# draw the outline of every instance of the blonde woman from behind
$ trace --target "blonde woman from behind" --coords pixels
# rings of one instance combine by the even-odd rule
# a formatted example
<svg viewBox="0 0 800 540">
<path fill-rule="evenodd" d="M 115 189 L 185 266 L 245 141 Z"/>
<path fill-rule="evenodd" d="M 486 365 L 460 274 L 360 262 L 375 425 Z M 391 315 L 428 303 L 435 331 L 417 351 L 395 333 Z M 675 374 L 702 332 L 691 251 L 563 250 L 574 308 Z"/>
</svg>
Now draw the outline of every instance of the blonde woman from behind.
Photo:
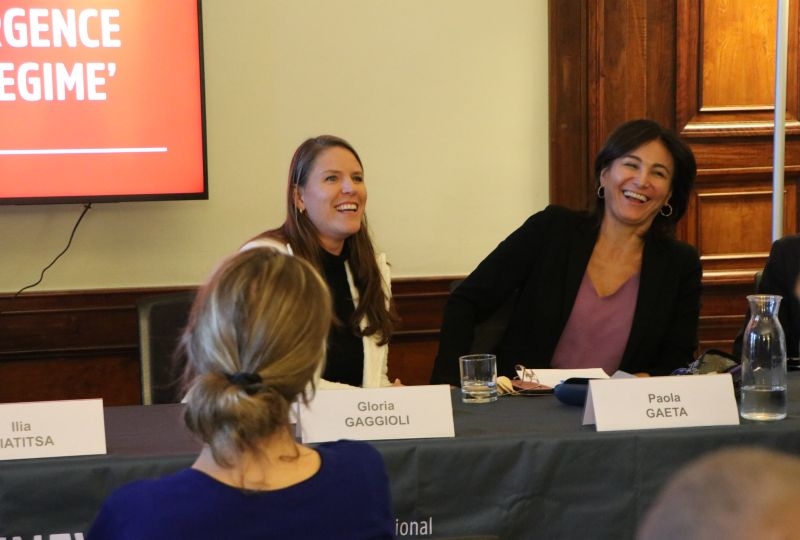
<svg viewBox="0 0 800 540">
<path fill-rule="evenodd" d="M 205 444 L 192 467 L 161 479 L 136 481 L 119 489 L 106 500 L 86 539 L 269 539 L 273 538 L 366 539 L 392 538 L 393 526 L 388 481 L 381 455 L 366 443 L 343 441 L 310 447 L 297 443 L 289 430 L 289 405 L 297 399 L 307 400 L 306 389 L 314 390 L 314 375 L 323 360 L 332 311 L 330 296 L 323 281 L 307 261 L 267 248 L 255 248 L 238 253 L 221 264 L 197 296 L 181 345 L 187 357 L 187 395 L 184 419 L 187 426 Z"/>
</svg>

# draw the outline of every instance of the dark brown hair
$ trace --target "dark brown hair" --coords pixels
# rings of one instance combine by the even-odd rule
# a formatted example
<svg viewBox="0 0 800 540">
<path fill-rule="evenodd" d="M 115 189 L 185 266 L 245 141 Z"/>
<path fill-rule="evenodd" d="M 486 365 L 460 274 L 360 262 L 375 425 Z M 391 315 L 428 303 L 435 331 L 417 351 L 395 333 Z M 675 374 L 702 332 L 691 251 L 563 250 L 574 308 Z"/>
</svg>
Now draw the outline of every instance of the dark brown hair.
<svg viewBox="0 0 800 540">
<path fill-rule="evenodd" d="M 642 145 L 654 140 L 660 140 L 672 156 L 674 163 L 674 169 L 671 181 L 672 193 L 668 202 L 673 208 L 672 214 L 667 217 L 661 214 L 657 214 L 650 229 L 655 233 L 670 236 L 674 235 L 676 224 L 685 213 L 696 175 L 696 162 L 692 150 L 672 131 L 649 119 L 638 119 L 623 123 L 613 131 L 596 157 L 594 167 L 595 187 L 599 187 L 600 177 L 603 170 L 610 166 L 613 161 L 627 154 Z M 604 200 L 597 197 L 595 211 L 598 220 L 602 219 L 604 211 Z"/>
</svg>

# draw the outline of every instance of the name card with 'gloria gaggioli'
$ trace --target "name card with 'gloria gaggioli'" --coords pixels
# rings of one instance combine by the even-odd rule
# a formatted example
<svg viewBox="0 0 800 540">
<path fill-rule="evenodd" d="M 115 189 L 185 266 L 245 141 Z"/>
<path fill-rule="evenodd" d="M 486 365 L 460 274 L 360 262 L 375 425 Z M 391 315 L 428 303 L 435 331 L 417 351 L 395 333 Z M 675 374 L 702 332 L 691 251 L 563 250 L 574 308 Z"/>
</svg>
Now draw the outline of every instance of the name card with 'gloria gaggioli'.
<svg viewBox="0 0 800 540">
<path fill-rule="evenodd" d="M 106 454 L 105 428 L 102 399 L 82 399 L 76 400 L 0 404 L 0 460 L 72 456 Z"/>
<path fill-rule="evenodd" d="M 594 380 L 590 380 L 582 424 L 596 424 L 597 431 L 631 430 L 722 425 L 739 425 L 739 418 L 731 376 L 727 374 L 673 376 Z"/>
<path fill-rule="evenodd" d="M 319 390 L 307 407 L 300 405 L 298 415 L 299 429 L 304 443 L 328 442 L 341 439 L 366 440 L 454 437 L 454 427 L 450 388 L 446 384 L 425 386 L 387 387 L 382 388 Z"/>
</svg>

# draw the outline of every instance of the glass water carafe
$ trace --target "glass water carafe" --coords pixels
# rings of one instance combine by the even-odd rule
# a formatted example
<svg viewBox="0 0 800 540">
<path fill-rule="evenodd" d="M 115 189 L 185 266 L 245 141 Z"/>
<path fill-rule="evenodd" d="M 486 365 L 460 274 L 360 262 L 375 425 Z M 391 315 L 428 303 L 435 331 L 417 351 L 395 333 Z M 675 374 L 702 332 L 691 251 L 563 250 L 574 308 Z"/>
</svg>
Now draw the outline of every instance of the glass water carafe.
<svg viewBox="0 0 800 540">
<path fill-rule="evenodd" d="M 751 295 L 746 297 L 749 303 L 751 316 L 744 333 L 741 369 L 740 414 L 743 418 L 753 420 L 780 420 L 787 416 L 787 384 L 786 351 L 784 332 L 778 317 L 779 308 L 782 297 L 777 295 Z"/>
</svg>

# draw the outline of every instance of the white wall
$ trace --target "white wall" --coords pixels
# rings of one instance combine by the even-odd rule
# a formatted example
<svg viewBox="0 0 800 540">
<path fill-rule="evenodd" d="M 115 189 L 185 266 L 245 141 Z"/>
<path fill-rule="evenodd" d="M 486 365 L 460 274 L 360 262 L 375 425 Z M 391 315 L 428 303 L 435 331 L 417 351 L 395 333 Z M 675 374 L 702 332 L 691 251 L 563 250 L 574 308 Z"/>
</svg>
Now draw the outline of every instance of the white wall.
<svg viewBox="0 0 800 540">
<path fill-rule="evenodd" d="M 52 267 L 36 290 L 94 289 L 198 284 L 217 261 L 252 236 L 283 221 L 285 179 L 292 150 L 306 137 L 328 132 L 346 138 L 357 148 L 364 162 L 369 196 L 367 211 L 376 243 L 388 254 L 395 277 L 467 274 L 482 257 L 531 213 L 544 207 L 548 201 L 547 0 L 204 0 L 203 5 L 210 200 L 202 201 L 95 204 L 85 217 L 67 254 Z M 64 247 L 82 207 L 78 205 L 0 207 L 0 292 L 13 292 L 37 279 L 42 268 Z"/>
</svg>

